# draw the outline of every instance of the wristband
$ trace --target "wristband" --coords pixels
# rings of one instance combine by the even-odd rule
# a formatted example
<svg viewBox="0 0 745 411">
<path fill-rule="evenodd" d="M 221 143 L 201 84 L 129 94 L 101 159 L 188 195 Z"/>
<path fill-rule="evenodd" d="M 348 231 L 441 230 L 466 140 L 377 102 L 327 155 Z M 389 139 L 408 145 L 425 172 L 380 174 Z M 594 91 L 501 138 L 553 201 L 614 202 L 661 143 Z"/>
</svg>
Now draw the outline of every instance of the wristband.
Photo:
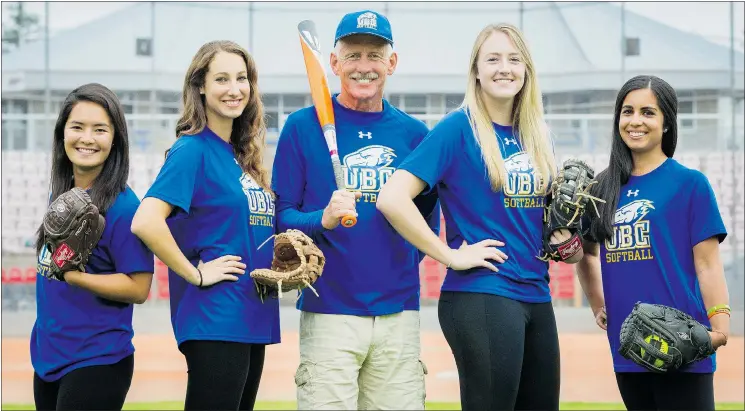
<svg viewBox="0 0 745 411">
<path fill-rule="evenodd" d="M 708 315 L 708 319 L 710 319 L 719 314 L 725 314 L 729 316 L 731 316 L 731 314 L 729 310 L 725 310 L 719 309 L 721 310 L 717 310 L 712 313 Z"/>
<path fill-rule="evenodd" d="M 196 267 L 198 271 L 200 279 L 198 287 L 201 288 L 203 284 L 203 277 L 201 271 L 198 267 Z"/>
<path fill-rule="evenodd" d="M 708 309 L 707 314 L 708 318 L 710 318 L 717 313 L 725 313 L 729 314 L 731 310 L 731 307 L 727 304 L 720 304 L 712 307 Z"/>
</svg>

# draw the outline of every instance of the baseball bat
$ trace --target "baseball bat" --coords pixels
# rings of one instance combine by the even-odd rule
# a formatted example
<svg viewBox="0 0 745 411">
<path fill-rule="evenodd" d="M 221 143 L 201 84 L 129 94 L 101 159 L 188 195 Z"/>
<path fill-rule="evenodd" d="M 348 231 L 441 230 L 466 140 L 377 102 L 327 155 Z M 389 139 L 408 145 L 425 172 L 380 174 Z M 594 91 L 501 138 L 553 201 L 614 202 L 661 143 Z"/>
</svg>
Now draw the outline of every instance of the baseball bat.
<svg viewBox="0 0 745 411">
<path fill-rule="evenodd" d="M 326 74 L 321 58 L 320 46 L 314 22 L 310 20 L 304 20 L 298 24 L 298 30 L 313 102 L 329 152 L 333 168 L 333 172 L 338 190 L 345 190 L 345 184 L 338 152 L 335 121 L 332 102 Z M 356 217 L 352 215 L 346 215 L 341 218 L 341 224 L 345 227 L 353 227 L 357 221 Z"/>
</svg>

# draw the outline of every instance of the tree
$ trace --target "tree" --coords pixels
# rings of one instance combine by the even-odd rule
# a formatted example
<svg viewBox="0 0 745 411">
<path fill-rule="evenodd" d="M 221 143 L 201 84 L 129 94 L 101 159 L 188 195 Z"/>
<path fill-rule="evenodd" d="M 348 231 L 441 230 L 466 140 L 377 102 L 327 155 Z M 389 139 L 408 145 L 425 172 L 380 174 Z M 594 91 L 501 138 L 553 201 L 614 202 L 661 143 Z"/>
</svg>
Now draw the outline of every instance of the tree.
<svg viewBox="0 0 745 411">
<path fill-rule="evenodd" d="M 4 4 L 5 10 L 3 16 L 8 18 L 2 21 L 2 53 L 4 54 L 17 48 L 31 40 L 37 40 L 43 30 L 39 22 L 39 16 L 35 14 L 25 11 L 23 2 L 10 2 Z"/>
</svg>

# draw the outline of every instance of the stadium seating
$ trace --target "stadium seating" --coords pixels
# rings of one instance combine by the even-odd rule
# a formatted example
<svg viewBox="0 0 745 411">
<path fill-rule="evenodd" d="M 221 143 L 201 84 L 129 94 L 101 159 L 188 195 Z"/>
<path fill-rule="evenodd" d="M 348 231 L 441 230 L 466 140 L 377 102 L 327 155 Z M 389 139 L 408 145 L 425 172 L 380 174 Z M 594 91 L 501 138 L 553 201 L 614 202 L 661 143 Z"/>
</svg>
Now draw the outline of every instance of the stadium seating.
<svg viewBox="0 0 745 411">
<path fill-rule="evenodd" d="M 49 187 L 50 153 L 23 151 L 2 151 L 2 256 L 10 255 L 33 256 L 35 235 L 45 211 Z M 741 256 L 745 245 L 742 233 L 745 229 L 745 180 L 743 170 L 743 157 L 741 152 L 712 152 L 706 153 L 687 152 L 676 154 L 676 159 L 686 166 L 704 172 L 712 185 L 729 235 L 721 247 L 723 256 L 731 258 L 736 243 Z M 156 177 L 164 161 L 163 152 L 146 154 L 134 151 L 131 156 L 128 184 L 141 199 Z M 435 301 L 439 296 L 439 291 L 445 271 L 442 265 L 426 257 L 420 266 L 420 276 L 422 284 L 422 299 Z M 551 273 L 552 283 L 552 294 L 558 299 L 571 299 L 576 290 L 572 268 L 561 265 L 552 265 Z M 608 166 L 609 154 L 585 153 L 580 155 L 557 153 L 558 160 L 562 162 L 572 156 L 585 161 L 599 171 Z M 13 267 L 3 272 L 3 284 L 32 282 L 34 277 L 19 274 L 28 271 L 27 267 Z M 168 295 L 165 267 L 159 266 L 153 297 L 158 300 L 167 299 Z M 274 143 L 265 158 L 265 166 L 271 167 Z"/>
<path fill-rule="evenodd" d="M 28 151 L 2 151 L 2 254 L 31 252 L 31 244 L 44 212 L 49 187 L 50 153 Z M 712 152 L 701 154 L 695 152 L 677 153 L 677 160 L 691 168 L 700 170 L 706 174 L 713 188 L 724 219 L 728 229 L 733 234 L 737 232 L 736 225 L 742 226 L 744 218 L 742 209 L 745 202 L 745 183 L 742 154 L 732 152 Z M 128 184 L 141 199 L 156 177 L 164 160 L 163 153 L 152 153 L 148 154 L 136 152 L 131 154 Z M 608 165 L 608 154 L 585 153 L 580 155 L 566 154 L 558 154 L 561 163 L 572 156 L 585 161 L 599 171 Z M 742 248 L 742 237 L 736 240 Z M 272 162 L 269 155 L 266 163 Z"/>
</svg>

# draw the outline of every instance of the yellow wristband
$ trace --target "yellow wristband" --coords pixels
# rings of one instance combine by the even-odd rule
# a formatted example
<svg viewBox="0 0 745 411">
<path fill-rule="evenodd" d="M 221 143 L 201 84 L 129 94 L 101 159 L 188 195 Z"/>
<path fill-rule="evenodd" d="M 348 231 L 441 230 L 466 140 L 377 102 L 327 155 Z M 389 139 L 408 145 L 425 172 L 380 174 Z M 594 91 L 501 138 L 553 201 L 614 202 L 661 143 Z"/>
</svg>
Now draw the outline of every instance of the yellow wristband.
<svg viewBox="0 0 745 411">
<path fill-rule="evenodd" d="M 731 310 L 730 306 L 727 304 L 720 304 L 712 307 L 708 309 L 707 314 L 707 316 L 711 316 L 711 314 L 717 311 L 725 311 L 730 312 Z"/>
</svg>

